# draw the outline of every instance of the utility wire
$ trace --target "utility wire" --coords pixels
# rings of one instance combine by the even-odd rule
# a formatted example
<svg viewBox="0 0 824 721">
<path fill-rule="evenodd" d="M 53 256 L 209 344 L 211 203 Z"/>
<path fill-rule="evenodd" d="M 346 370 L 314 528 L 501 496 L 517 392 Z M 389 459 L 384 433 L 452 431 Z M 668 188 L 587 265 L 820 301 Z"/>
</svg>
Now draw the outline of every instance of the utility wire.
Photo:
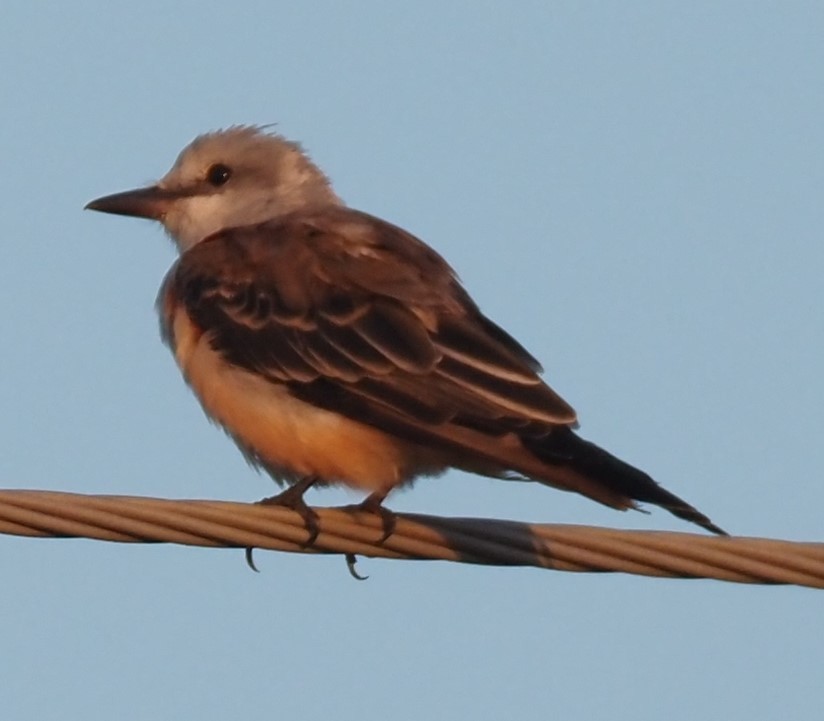
<svg viewBox="0 0 824 721">
<path fill-rule="evenodd" d="M 824 589 L 824 543 L 798 542 L 746 537 L 717 537 L 686 533 L 640 531 L 557 524 L 531 524 L 491 519 L 452 518 L 398 512 L 392 534 L 384 539 L 384 519 L 374 514 L 347 508 L 316 508 L 319 532 L 312 546 L 304 545 L 310 535 L 300 514 L 285 507 L 198 500 L 173 500 L 138 497 L 87 495 L 43 491 L 1 490 L 0 495 L 0 533 L 40 537 L 76 537 L 130 543 L 173 543 L 195 546 L 253 548 L 305 553 L 344 554 L 350 562 L 354 556 L 423 560 L 438 560 L 504 566 L 533 566 L 550 570 L 585 572 L 621 572 L 649 576 L 684 578 L 708 578 L 741 583 L 788 584 Z"/>
</svg>

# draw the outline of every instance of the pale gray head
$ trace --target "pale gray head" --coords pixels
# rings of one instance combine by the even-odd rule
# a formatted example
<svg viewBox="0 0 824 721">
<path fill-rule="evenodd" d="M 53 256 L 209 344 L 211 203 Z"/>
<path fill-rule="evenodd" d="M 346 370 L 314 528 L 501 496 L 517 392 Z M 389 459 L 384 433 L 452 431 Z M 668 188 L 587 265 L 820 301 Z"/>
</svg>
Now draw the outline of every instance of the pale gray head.
<svg viewBox="0 0 824 721">
<path fill-rule="evenodd" d="M 235 126 L 227 129 L 199 136 L 181 152 L 172 168 L 156 185 L 103 197 L 88 203 L 87 208 L 104 212 L 155 219 L 161 222 L 182 252 L 214 233 L 227 228 L 258 223 L 296 211 L 341 204 L 327 178 L 297 144 L 257 127 Z"/>
</svg>

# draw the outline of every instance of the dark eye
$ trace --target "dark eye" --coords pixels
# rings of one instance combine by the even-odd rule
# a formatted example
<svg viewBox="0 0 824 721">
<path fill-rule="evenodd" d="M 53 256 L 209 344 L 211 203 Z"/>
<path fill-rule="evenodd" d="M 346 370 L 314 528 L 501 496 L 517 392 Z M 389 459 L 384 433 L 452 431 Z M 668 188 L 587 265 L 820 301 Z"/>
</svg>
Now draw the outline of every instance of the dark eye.
<svg viewBox="0 0 824 721">
<path fill-rule="evenodd" d="M 219 163 L 213 165 L 208 169 L 206 178 L 209 183 L 214 186 L 217 187 L 224 185 L 230 178 L 232 173 L 230 168 L 223 164 Z"/>
</svg>

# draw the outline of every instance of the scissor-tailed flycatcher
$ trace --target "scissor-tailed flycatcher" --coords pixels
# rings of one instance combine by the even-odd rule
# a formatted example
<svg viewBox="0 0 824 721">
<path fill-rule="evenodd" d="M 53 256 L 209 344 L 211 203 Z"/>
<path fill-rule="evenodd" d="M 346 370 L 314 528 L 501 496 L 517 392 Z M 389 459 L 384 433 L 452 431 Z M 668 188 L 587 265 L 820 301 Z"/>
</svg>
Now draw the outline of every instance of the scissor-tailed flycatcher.
<svg viewBox="0 0 824 721">
<path fill-rule="evenodd" d="M 636 501 L 654 503 L 715 533 L 724 533 L 703 514 L 656 483 L 651 477 L 575 434 L 576 412 L 540 378 L 541 366 L 520 344 L 481 313 L 446 262 L 422 241 L 386 221 L 346 207 L 333 191 L 327 178 L 296 144 L 254 127 L 236 127 L 198 137 L 181 153 L 171 170 L 155 185 L 93 200 L 88 209 L 160 220 L 182 254 L 165 278 L 158 300 L 162 334 L 208 415 L 224 427 L 252 463 L 265 469 L 277 482 L 291 485 L 284 501 L 305 510 L 301 494 L 312 485 L 342 484 L 368 492 L 365 506 L 379 511 L 386 494 L 422 475 L 436 475 L 452 467 L 493 477 L 530 479 L 622 509 L 636 507 Z"/>
</svg>

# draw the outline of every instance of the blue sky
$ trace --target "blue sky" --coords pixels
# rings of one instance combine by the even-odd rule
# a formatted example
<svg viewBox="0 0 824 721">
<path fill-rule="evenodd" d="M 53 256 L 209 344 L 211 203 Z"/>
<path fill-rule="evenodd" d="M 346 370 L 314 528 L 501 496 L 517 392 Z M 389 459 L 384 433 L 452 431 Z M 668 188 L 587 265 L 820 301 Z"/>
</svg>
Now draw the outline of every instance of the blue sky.
<svg viewBox="0 0 824 721">
<path fill-rule="evenodd" d="M 7 230 L 0 279 L 3 372 L 0 376 L 0 485 L 11 488 L 252 501 L 272 492 L 271 482 L 250 470 L 230 442 L 206 421 L 158 338 L 153 303 L 158 285 L 175 254 L 160 230 L 146 222 L 82 212 L 89 199 L 157 179 L 195 134 L 235 123 L 277 123 L 280 132 L 303 143 L 350 204 L 404 226 L 437 248 L 455 266 L 480 306 L 543 361 L 549 382 L 579 410 L 583 434 L 638 465 L 735 534 L 821 541 L 824 494 L 824 316 L 821 311 L 824 213 L 824 8 L 820 3 L 332 2 L 300 3 L 28 3 L 10 0 L 1 12 L 0 216 Z M 823 651 L 820 595 L 812 590 L 367 560 L 360 562 L 369 582 L 352 582 L 341 559 L 258 553 L 259 574 L 250 573 L 237 551 L 1 537 L 0 693 L 6 719 L 161 719 L 290 718 L 498 719 L 525 715 L 596 719 L 819 719 Z M 624 514 L 533 484 L 508 484 L 452 472 L 389 499 L 396 510 L 653 529 L 689 530 L 663 511 Z M 321 506 L 357 500 L 344 490 L 309 495 Z"/>
</svg>

